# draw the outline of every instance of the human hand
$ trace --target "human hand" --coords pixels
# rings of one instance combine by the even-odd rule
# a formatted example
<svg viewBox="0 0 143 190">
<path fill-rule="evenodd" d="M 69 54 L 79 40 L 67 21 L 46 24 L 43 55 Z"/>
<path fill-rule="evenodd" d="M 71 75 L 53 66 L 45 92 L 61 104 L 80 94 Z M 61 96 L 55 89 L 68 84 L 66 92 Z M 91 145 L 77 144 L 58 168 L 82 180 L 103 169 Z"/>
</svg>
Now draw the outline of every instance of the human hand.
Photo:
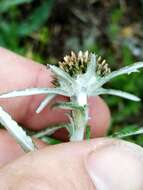
<svg viewBox="0 0 143 190">
<path fill-rule="evenodd" d="M 143 179 L 142 175 L 143 163 L 143 150 L 139 146 L 122 141 L 105 138 L 98 138 L 93 140 L 80 142 L 81 143 L 65 143 L 58 145 L 49 146 L 45 147 L 44 142 L 36 141 L 37 145 L 43 149 L 33 152 L 24 155 L 24 154 L 20 148 L 12 138 L 4 130 L 0 130 L 0 167 L 0 185 L 1 189 L 28 190 L 32 189 L 37 190 L 55 190 L 86 189 L 93 190 L 97 189 L 106 190 L 116 190 L 120 189 L 125 190 L 143 190 Z M 1 60 L 0 61 L 0 92 L 8 91 L 17 89 L 21 89 L 29 87 L 45 87 L 49 86 L 52 79 L 51 74 L 45 67 L 28 60 L 1 48 L 0 53 Z M 23 97 L 10 99 L 0 100 L 0 104 L 12 115 L 14 119 L 21 123 L 26 127 L 37 130 L 44 128 L 49 124 L 52 124 L 66 121 L 66 117 L 64 115 L 64 111 L 58 110 L 51 111 L 48 107 L 41 113 L 37 115 L 35 111 L 43 96 L 35 96 L 31 97 Z M 92 132 L 92 137 L 105 135 L 109 125 L 110 115 L 109 111 L 103 100 L 98 97 L 89 99 L 91 121 L 90 122 Z M 65 131 L 61 131 L 56 135 L 61 139 L 65 139 L 66 135 Z M 67 99 L 64 97 L 57 97 L 57 99 Z"/>
</svg>

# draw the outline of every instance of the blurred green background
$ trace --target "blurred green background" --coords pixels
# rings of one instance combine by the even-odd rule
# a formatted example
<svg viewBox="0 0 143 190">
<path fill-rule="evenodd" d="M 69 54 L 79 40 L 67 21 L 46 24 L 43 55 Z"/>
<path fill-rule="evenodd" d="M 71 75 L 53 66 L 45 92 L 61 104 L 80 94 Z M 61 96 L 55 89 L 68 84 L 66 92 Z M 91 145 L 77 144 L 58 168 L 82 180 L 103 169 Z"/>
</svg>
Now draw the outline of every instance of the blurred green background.
<svg viewBox="0 0 143 190">
<path fill-rule="evenodd" d="M 113 71 L 114 70 L 126 65 L 129 65 L 137 61 L 143 60 L 143 0 L 107 0 L 43 0 L 0 0 L 0 45 L 13 51 L 44 64 L 49 63 L 55 63 L 71 50 L 77 51 L 82 50 L 88 50 L 94 52 L 106 59 Z M 110 133 L 121 127 L 143 126 L 143 103 L 138 103 L 111 96 L 104 96 L 111 110 L 112 118 Z M 129 76 L 122 76 L 115 79 L 106 86 L 108 87 L 124 90 L 135 94 L 143 98 L 143 71 Z M 143 146 L 143 136 L 141 135 L 130 139 Z"/>
</svg>

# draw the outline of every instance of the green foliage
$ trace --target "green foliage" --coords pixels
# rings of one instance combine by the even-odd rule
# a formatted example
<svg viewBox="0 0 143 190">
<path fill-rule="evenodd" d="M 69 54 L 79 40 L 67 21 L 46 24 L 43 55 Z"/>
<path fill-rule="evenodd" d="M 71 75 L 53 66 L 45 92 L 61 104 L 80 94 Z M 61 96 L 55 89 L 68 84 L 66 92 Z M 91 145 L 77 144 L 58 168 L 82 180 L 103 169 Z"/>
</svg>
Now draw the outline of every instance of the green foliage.
<svg viewBox="0 0 143 190">
<path fill-rule="evenodd" d="M 114 115 L 113 120 L 117 122 L 121 122 L 132 115 L 136 115 L 141 107 L 141 103 L 135 103 L 131 101 L 127 101 L 119 98 L 113 97 L 107 97 L 107 101 L 110 105 L 112 107 L 120 111 L 118 114 L 118 112 L 114 112 Z M 129 92 L 135 93 L 137 95 L 142 98 L 143 88 L 141 80 L 142 80 L 142 75 L 143 71 L 140 71 L 140 73 L 136 73 L 132 75 L 128 76 L 121 76 L 118 78 L 112 81 L 112 82 L 111 86 L 117 89 L 120 89 L 125 90 Z M 133 63 L 134 61 L 133 57 L 130 50 L 126 47 L 123 47 L 122 49 L 122 53 L 123 65 L 129 65 Z"/>
<path fill-rule="evenodd" d="M 0 16 L 0 20 L 1 24 L 0 27 L 0 45 L 8 48 L 19 53 L 24 54 L 30 55 L 30 51 L 33 47 L 31 43 L 27 43 L 27 38 L 29 37 L 33 39 L 35 38 L 34 34 L 35 30 L 37 33 L 36 38 L 38 38 L 42 43 L 48 40 L 48 31 L 47 29 L 43 30 L 43 27 L 41 31 L 41 28 L 48 19 L 51 13 L 52 8 L 54 4 L 54 0 L 46 0 L 42 1 L 38 7 L 34 8 L 32 8 L 32 4 L 35 0 L 3 0 L 0 4 L 0 13 L 2 13 Z M 30 4 L 28 5 L 31 6 L 32 11 L 25 16 L 24 13 L 26 10 L 26 4 Z M 38 54 L 34 54 L 34 52 L 31 52 L 31 55 L 37 59 L 42 61 L 39 54 L 39 57 Z M 20 10 L 19 5 L 23 6 L 22 10 L 24 11 L 22 13 Z M 24 43 L 23 47 L 22 45 L 21 47 L 20 43 Z M 8 14 L 7 15 L 6 17 L 4 13 Z M 47 35 L 47 37 L 44 36 Z"/>
<path fill-rule="evenodd" d="M 51 11 L 52 5 L 53 7 L 54 0 L 50 0 L 46 1 L 43 1 L 41 5 L 35 10 L 34 11 L 27 19 L 28 20 L 23 21 L 21 25 L 18 28 L 18 32 L 19 36 L 24 36 L 29 35 L 35 31 L 36 31 L 46 22 L 49 17 Z"/>
<path fill-rule="evenodd" d="M 128 126 L 123 128 L 117 131 L 113 134 L 112 133 L 111 137 L 122 138 L 123 138 L 136 135 L 143 134 L 143 128 L 139 128 L 138 126 L 134 125 L 130 125 Z"/>
<path fill-rule="evenodd" d="M 3 13 L 9 10 L 11 7 L 20 5 L 21 4 L 25 3 L 29 3 L 33 1 L 34 0 L 1 0 L 0 5 L 0 13 Z"/>
<path fill-rule="evenodd" d="M 120 25 L 119 24 L 122 18 L 123 14 L 122 10 L 120 9 L 116 9 L 112 11 L 110 17 L 110 23 L 108 29 L 108 33 L 111 39 L 113 40 L 117 37 L 115 36 L 118 35 L 121 29 Z"/>
</svg>

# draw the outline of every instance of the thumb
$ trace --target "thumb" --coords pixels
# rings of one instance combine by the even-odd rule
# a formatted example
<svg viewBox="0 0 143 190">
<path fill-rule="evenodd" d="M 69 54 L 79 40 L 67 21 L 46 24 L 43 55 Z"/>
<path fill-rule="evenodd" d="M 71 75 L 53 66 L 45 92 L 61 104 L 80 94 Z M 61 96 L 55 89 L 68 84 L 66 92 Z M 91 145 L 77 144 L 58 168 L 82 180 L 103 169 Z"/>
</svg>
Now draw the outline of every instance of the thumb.
<svg viewBox="0 0 143 190">
<path fill-rule="evenodd" d="M 32 189 L 37 190 L 72 190 L 74 189 L 83 190 L 83 189 L 90 190 L 143 190 L 143 178 L 142 174 L 143 168 L 143 149 L 136 145 L 126 142 L 118 140 L 110 139 L 100 139 L 82 142 L 78 143 L 67 143 L 58 145 L 54 145 L 33 153 L 28 154 L 12 163 L 0 169 L 0 185 L 3 189 L 28 190 Z"/>
</svg>

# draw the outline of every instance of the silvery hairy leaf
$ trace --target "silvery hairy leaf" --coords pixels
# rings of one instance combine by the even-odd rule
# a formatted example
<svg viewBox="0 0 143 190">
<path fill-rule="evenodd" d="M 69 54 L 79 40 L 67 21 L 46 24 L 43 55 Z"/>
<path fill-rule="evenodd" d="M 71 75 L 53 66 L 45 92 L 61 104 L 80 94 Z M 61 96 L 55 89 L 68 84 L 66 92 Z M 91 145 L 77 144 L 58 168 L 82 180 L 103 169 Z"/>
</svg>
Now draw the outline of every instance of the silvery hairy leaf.
<svg viewBox="0 0 143 190">
<path fill-rule="evenodd" d="M 139 62 L 135 63 L 133 65 L 124 67 L 116 71 L 114 71 L 104 77 L 103 76 L 99 82 L 99 86 L 102 86 L 103 85 L 112 79 L 120 75 L 125 74 L 131 74 L 133 72 L 138 72 L 138 69 L 143 67 L 143 62 Z"/>
<path fill-rule="evenodd" d="M 36 111 L 36 113 L 40 113 L 49 103 L 56 95 L 54 94 L 50 94 L 41 102 Z"/>
<path fill-rule="evenodd" d="M 140 101 L 140 98 L 136 96 L 129 93 L 118 90 L 110 89 L 100 88 L 99 90 L 94 93 L 96 94 L 92 93 L 94 94 L 92 96 L 96 95 L 95 94 L 98 95 L 107 94 L 111 95 L 120 96 L 120 97 L 134 101 Z"/>
<path fill-rule="evenodd" d="M 26 136 L 26 132 L 15 122 L 17 121 L 14 121 L 8 113 L 4 111 L 2 107 L 0 107 L 0 122 L 8 131 L 15 139 L 18 143 L 23 149 L 25 152 L 34 151 L 36 148 L 33 142 L 32 143 L 32 139 L 27 135 Z"/>
<path fill-rule="evenodd" d="M 13 91 L 6 93 L 0 95 L 0 98 L 9 98 L 23 96 L 39 95 L 42 94 L 57 94 L 61 95 L 68 96 L 68 92 L 66 92 L 63 90 L 59 88 L 30 88 L 28 89 Z"/>
<path fill-rule="evenodd" d="M 67 81 L 66 81 L 63 79 L 59 79 L 58 81 L 60 85 L 60 88 L 65 91 L 69 93 L 69 96 L 72 96 L 73 94 L 73 87 L 75 84 L 75 82 L 73 83 L 72 84 Z"/>
<path fill-rule="evenodd" d="M 61 77 L 60 78 L 65 80 L 66 81 L 70 82 L 70 83 L 74 82 L 73 78 L 67 73 L 65 72 L 61 69 L 60 68 L 53 65 L 47 65 L 52 71 L 52 72 L 56 74 L 57 77 Z"/>
</svg>

